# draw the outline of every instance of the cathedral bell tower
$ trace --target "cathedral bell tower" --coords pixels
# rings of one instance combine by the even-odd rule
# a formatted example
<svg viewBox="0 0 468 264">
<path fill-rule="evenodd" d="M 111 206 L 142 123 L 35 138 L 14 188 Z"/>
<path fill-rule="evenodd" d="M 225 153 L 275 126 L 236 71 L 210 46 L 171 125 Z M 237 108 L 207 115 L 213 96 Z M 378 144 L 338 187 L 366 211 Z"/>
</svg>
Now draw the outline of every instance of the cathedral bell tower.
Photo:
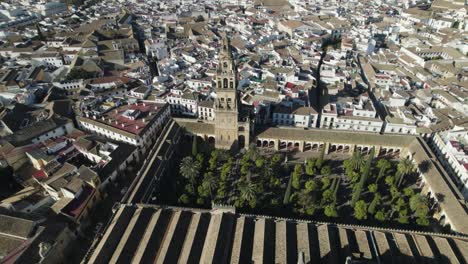
<svg viewBox="0 0 468 264">
<path fill-rule="evenodd" d="M 237 83 L 236 72 L 230 48 L 230 44 L 226 35 L 223 35 L 222 40 L 222 46 L 219 55 L 219 62 L 216 77 L 216 87 L 215 89 L 217 96 L 214 107 L 215 113 L 215 147 L 221 149 L 237 149 L 238 133 L 238 108 Z"/>
</svg>

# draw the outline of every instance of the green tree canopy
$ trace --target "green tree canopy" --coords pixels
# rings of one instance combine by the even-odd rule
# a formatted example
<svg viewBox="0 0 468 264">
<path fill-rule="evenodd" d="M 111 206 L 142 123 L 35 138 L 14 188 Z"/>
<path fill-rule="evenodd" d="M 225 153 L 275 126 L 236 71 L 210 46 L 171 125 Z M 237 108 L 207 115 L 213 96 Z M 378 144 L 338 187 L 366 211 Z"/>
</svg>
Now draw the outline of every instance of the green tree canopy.
<svg viewBox="0 0 468 264">
<path fill-rule="evenodd" d="M 327 189 L 330 185 L 330 178 L 327 176 L 325 176 L 321 178 L 322 187 L 322 191 L 323 190 Z"/>
<path fill-rule="evenodd" d="M 305 170 L 307 175 L 312 176 L 315 174 L 315 160 L 311 159 L 310 159 L 306 161 L 306 166 Z"/>
<path fill-rule="evenodd" d="M 189 196 L 187 194 L 183 194 L 179 197 L 178 202 L 184 204 L 188 204 L 190 201 Z"/>
<path fill-rule="evenodd" d="M 292 185 L 294 188 L 295 189 L 300 189 L 301 178 L 303 173 L 302 167 L 301 164 L 296 164 L 294 170 L 292 174 Z"/>
<path fill-rule="evenodd" d="M 318 159 L 317 160 L 315 165 L 317 169 L 321 169 L 322 166 L 324 162 L 325 148 L 326 147 L 323 147 L 320 154 Z"/>
<path fill-rule="evenodd" d="M 72 68 L 71 70 L 66 77 L 67 80 L 71 80 L 86 79 L 90 79 L 95 77 L 95 74 L 90 72 L 84 71 L 86 70 L 76 68 Z"/>
<path fill-rule="evenodd" d="M 410 209 L 414 212 L 419 208 L 426 206 L 427 206 L 427 201 L 428 203 L 427 197 L 419 194 L 416 194 L 411 197 L 409 201 Z"/>
<path fill-rule="evenodd" d="M 335 198 L 333 190 L 329 189 L 326 189 L 322 194 L 322 204 L 327 204 L 331 203 L 335 201 Z"/>
<path fill-rule="evenodd" d="M 332 171 L 330 166 L 323 166 L 321 169 L 321 174 L 324 175 L 330 175 Z"/>
<path fill-rule="evenodd" d="M 324 209 L 324 214 L 328 217 L 337 217 L 338 215 L 337 208 L 336 210 L 336 206 L 333 202 L 332 204 L 326 205 Z"/>
<path fill-rule="evenodd" d="M 369 187 L 368 188 L 369 192 L 374 193 L 376 193 L 378 189 L 378 185 L 376 184 L 371 184 L 367 186 Z"/>
<path fill-rule="evenodd" d="M 398 222 L 402 224 L 408 224 L 409 222 L 408 210 L 407 209 L 403 209 L 398 212 L 399 216 L 398 218 Z"/>
<path fill-rule="evenodd" d="M 398 181 L 397 179 L 398 185 L 399 186 L 400 186 L 406 176 L 411 173 L 414 169 L 414 165 L 410 159 L 409 158 L 405 158 L 401 160 L 400 161 L 397 167 L 398 177 Z"/>
<path fill-rule="evenodd" d="M 381 199 L 380 195 L 376 193 L 374 196 L 374 197 L 369 206 L 368 211 L 369 213 L 373 215 L 375 212 L 377 208 L 381 203 Z"/>
<path fill-rule="evenodd" d="M 195 181 L 199 174 L 201 168 L 201 164 L 197 161 L 194 161 L 192 157 L 190 156 L 186 156 L 188 157 L 183 158 L 180 165 L 180 174 L 185 178 L 191 181 L 193 189 L 195 190 Z"/>
<path fill-rule="evenodd" d="M 208 173 L 205 173 L 202 184 L 205 189 L 209 190 L 210 195 L 212 199 L 214 198 L 213 195 L 213 193 L 216 188 L 218 184 L 218 181 L 215 175 L 211 172 L 206 172 Z"/>
<path fill-rule="evenodd" d="M 358 201 L 357 201 L 354 207 L 354 214 L 355 218 L 359 220 L 363 220 L 367 219 L 367 205 L 365 201 L 364 200 L 360 200 Z"/>
<path fill-rule="evenodd" d="M 377 163 L 377 168 L 379 168 L 379 173 L 377 177 L 377 181 L 384 176 L 386 171 L 390 168 L 391 168 L 391 164 L 388 160 L 384 159 L 380 159 Z"/>
<path fill-rule="evenodd" d="M 289 204 L 290 200 L 290 198 L 292 190 L 291 191 L 292 187 L 292 177 L 290 177 L 288 183 L 284 196 L 283 201 L 283 205 L 285 205 Z"/>
<path fill-rule="evenodd" d="M 383 210 L 379 210 L 375 215 L 376 216 L 374 216 L 376 220 L 381 221 L 381 222 L 386 220 L 385 214 Z"/>
<path fill-rule="evenodd" d="M 308 192 L 312 192 L 317 190 L 318 189 L 318 185 L 316 181 L 312 179 L 313 180 L 308 180 L 305 184 L 305 188 Z"/>
<path fill-rule="evenodd" d="M 364 157 L 360 151 L 354 151 L 350 160 L 350 166 L 355 170 L 359 170 L 364 163 L 365 162 Z"/>
<path fill-rule="evenodd" d="M 385 178 L 385 182 L 389 187 L 394 185 L 395 180 L 393 176 L 388 176 Z"/>
<path fill-rule="evenodd" d="M 412 188 L 408 187 L 409 188 L 405 188 L 403 191 L 404 195 L 409 198 L 411 198 L 414 194 L 414 190 Z"/>
<path fill-rule="evenodd" d="M 196 157 L 198 153 L 198 149 L 197 136 L 195 136 L 193 137 L 192 146 L 192 156 Z"/>
<path fill-rule="evenodd" d="M 255 160 L 255 163 L 257 168 L 261 168 L 263 167 L 265 163 L 265 159 L 263 158 L 259 158 Z"/>
<path fill-rule="evenodd" d="M 426 217 L 419 217 L 416 219 L 416 223 L 421 226 L 429 226 L 429 219 Z"/>
<path fill-rule="evenodd" d="M 310 215 L 314 213 L 315 209 L 314 199 L 313 198 L 310 193 L 309 193 L 305 190 L 303 190 L 297 193 L 297 203 L 300 207 L 300 212 L 305 213 Z"/>
<path fill-rule="evenodd" d="M 348 179 L 352 182 L 350 183 L 355 183 L 359 181 L 360 177 L 359 173 L 355 172 L 356 171 L 351 171 L 348 175 L 347 173 Z"/>
<path fill-rule="evenodd" d="M 256 185 L 253 183 L 249 181 L 245 181 L 247 182 L 242 183 L 239 188 L 240 194 L 240 199 L 244 202 L 248 202 L 251 206 L 256 204 Z"/>
</svg>

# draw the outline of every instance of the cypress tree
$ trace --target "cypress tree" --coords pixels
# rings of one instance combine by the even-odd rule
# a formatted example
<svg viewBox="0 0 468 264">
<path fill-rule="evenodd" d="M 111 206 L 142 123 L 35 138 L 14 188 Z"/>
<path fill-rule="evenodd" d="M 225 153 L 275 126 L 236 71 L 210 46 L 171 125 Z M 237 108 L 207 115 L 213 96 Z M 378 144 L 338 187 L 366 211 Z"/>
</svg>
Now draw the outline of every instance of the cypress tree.
<svg viewBox="0 0 468 264">
<path fill-rule="evenodd" d="M 198 137 L 194 136 L 192 146 L 192 156 L 195 156 L 193 157 L 197 156 L 198 152 L 197 138 Z"/>
<path fill-rule="evenodd" d="M 293 177 L 291 176 L 288 182 L 288 183 L 284 197 L 283 201 L 283 205 L 287 205 L 289 203 L 291 194 L 292 183 L 292 179 Z"/>
<path fill-rule="evenodd" d="M 317 159 L 315 166 L 316 164 L 317 169 L 321 169 L 322 166 L 324 161 L 325 149 L 325 145 L 322 149 L 319 157 L 318 160 Z"/>
<path fill-rule="evenodd" d="M 359 199 L 362 192 L 363 187 L 366 181 L 371 170 L 371 165 L 375 154 L 375 150 L 374 146 L 371 150 L 370 155 L 362 171 L 362 175 L 359 182 L 356 187 L 353 193 L 351 201 L 351 204 L 354 208 L 354 206 Z"/>
</svg>

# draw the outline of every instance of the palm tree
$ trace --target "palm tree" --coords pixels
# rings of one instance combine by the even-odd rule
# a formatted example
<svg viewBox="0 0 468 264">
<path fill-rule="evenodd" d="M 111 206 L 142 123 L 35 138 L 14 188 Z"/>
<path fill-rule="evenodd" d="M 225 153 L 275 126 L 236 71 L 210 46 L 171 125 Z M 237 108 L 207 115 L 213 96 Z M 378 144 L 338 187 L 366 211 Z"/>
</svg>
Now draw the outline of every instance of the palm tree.
<svg viewBox="0 0 468 264">
<path fill-rule="evenodd" d="M 364 158 L 361 152 L 357 151 L 355 151 L 352 156 L 350 160 L 351 164 L 352 167 L 356 170 L 357 170 L 362 166 L 364 162 Z"/>
<path fill-rule="evenodd" d="M 398 182 L 398 186 L 400 186 L 403 181 L 404 176 L 405 176 L 412 172 L 414 168 L 414 166 L 412 162 L 409 158 L 401 159 L 397 167 L 398 177 L 399 177 Z"/>
<path fill-rule="evenodd" d="M 269 163 L 263 168 L 264 176 L 265 178 L 269 178 L 273 176 L 274 174 L 273 167 L 272 167 L 273 165 Z"/>
<path fill-rule="evenodd" d="M 213 199 L 213 191 L 217 186 L 218 182 L 216 177 L 215 176 L 212 172 L 207 172 L 204 177 L 203 182 L 203 184 L 210 192 L 211 199 Z"/>
<path fill-rule="evenodd" d="M 272 166 L 271 162 L 266 163 L 266 166 L 263 167 L 263 182 L 268 183 L 271 188 L 272 186 L 275 181 L 273 165 Z"/>
<path fill-rule="evenodd" d="M 246 181 L 248 182 L 245 182 L 239 186 L 240 196 L 241 200 L 249 203 L 256 200 L 256 194 L 255 189 L 256 191 L 256 185 L 250 181 Z"/>
<path fill-rule="evenodd" d="M 188 157 L 183 158 L 181 162 L 180 168 L 179 170 L 181 175 L 185 178 L 191 181 L 192 187 L 194 191 L 195 189 L 195 180 L 198 176 L 201 167 L 198 161 L 194 161 L 192 157 L 190 156 L 186 156 Z"/>
<path fill-rule="evenodd" d="M 297 203 L 301 206 L 301 210 L 304 214 L 306 212 L 308 208 L 312 208 L 314 203 L 314 199 L 313 199 L 312 195 L 305 190 L 302 190 L 302 191 L 298 193 L 298 198 Z"/>
<path fill-rule="evenodd" d="M 391 163 L 388 160 L 384 159 L 380 159 L 377 163 L 377 168 L 379 168 L 379 173 L 376 182 L 378 182 L 381 177 L 384 176 L 385 173 L 387 169 L 388 169 L 391 167 Z"/>
</svg>

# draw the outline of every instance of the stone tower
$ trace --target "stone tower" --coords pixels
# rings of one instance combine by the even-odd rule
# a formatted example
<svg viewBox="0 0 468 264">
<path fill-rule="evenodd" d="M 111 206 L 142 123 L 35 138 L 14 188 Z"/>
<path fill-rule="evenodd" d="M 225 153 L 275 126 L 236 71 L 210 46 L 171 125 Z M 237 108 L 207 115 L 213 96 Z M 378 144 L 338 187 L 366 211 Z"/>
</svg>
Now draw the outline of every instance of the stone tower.
<svg viewBox="0 0 468 264">
<path fill-rule="evenodd" d="M 238 133 L 238 107 L 239 103 L 237 93 L 237 83 L 236 72 L 230 48 L 230 44 L 226 35 L 223 35 L 222 40 L 222 46 L 219 55 L 219 63 L 216 78 L 216 91 L 217 97 L 215 101 L 215 147 L 221 149 L 237 149 Z"/>
</svg>

